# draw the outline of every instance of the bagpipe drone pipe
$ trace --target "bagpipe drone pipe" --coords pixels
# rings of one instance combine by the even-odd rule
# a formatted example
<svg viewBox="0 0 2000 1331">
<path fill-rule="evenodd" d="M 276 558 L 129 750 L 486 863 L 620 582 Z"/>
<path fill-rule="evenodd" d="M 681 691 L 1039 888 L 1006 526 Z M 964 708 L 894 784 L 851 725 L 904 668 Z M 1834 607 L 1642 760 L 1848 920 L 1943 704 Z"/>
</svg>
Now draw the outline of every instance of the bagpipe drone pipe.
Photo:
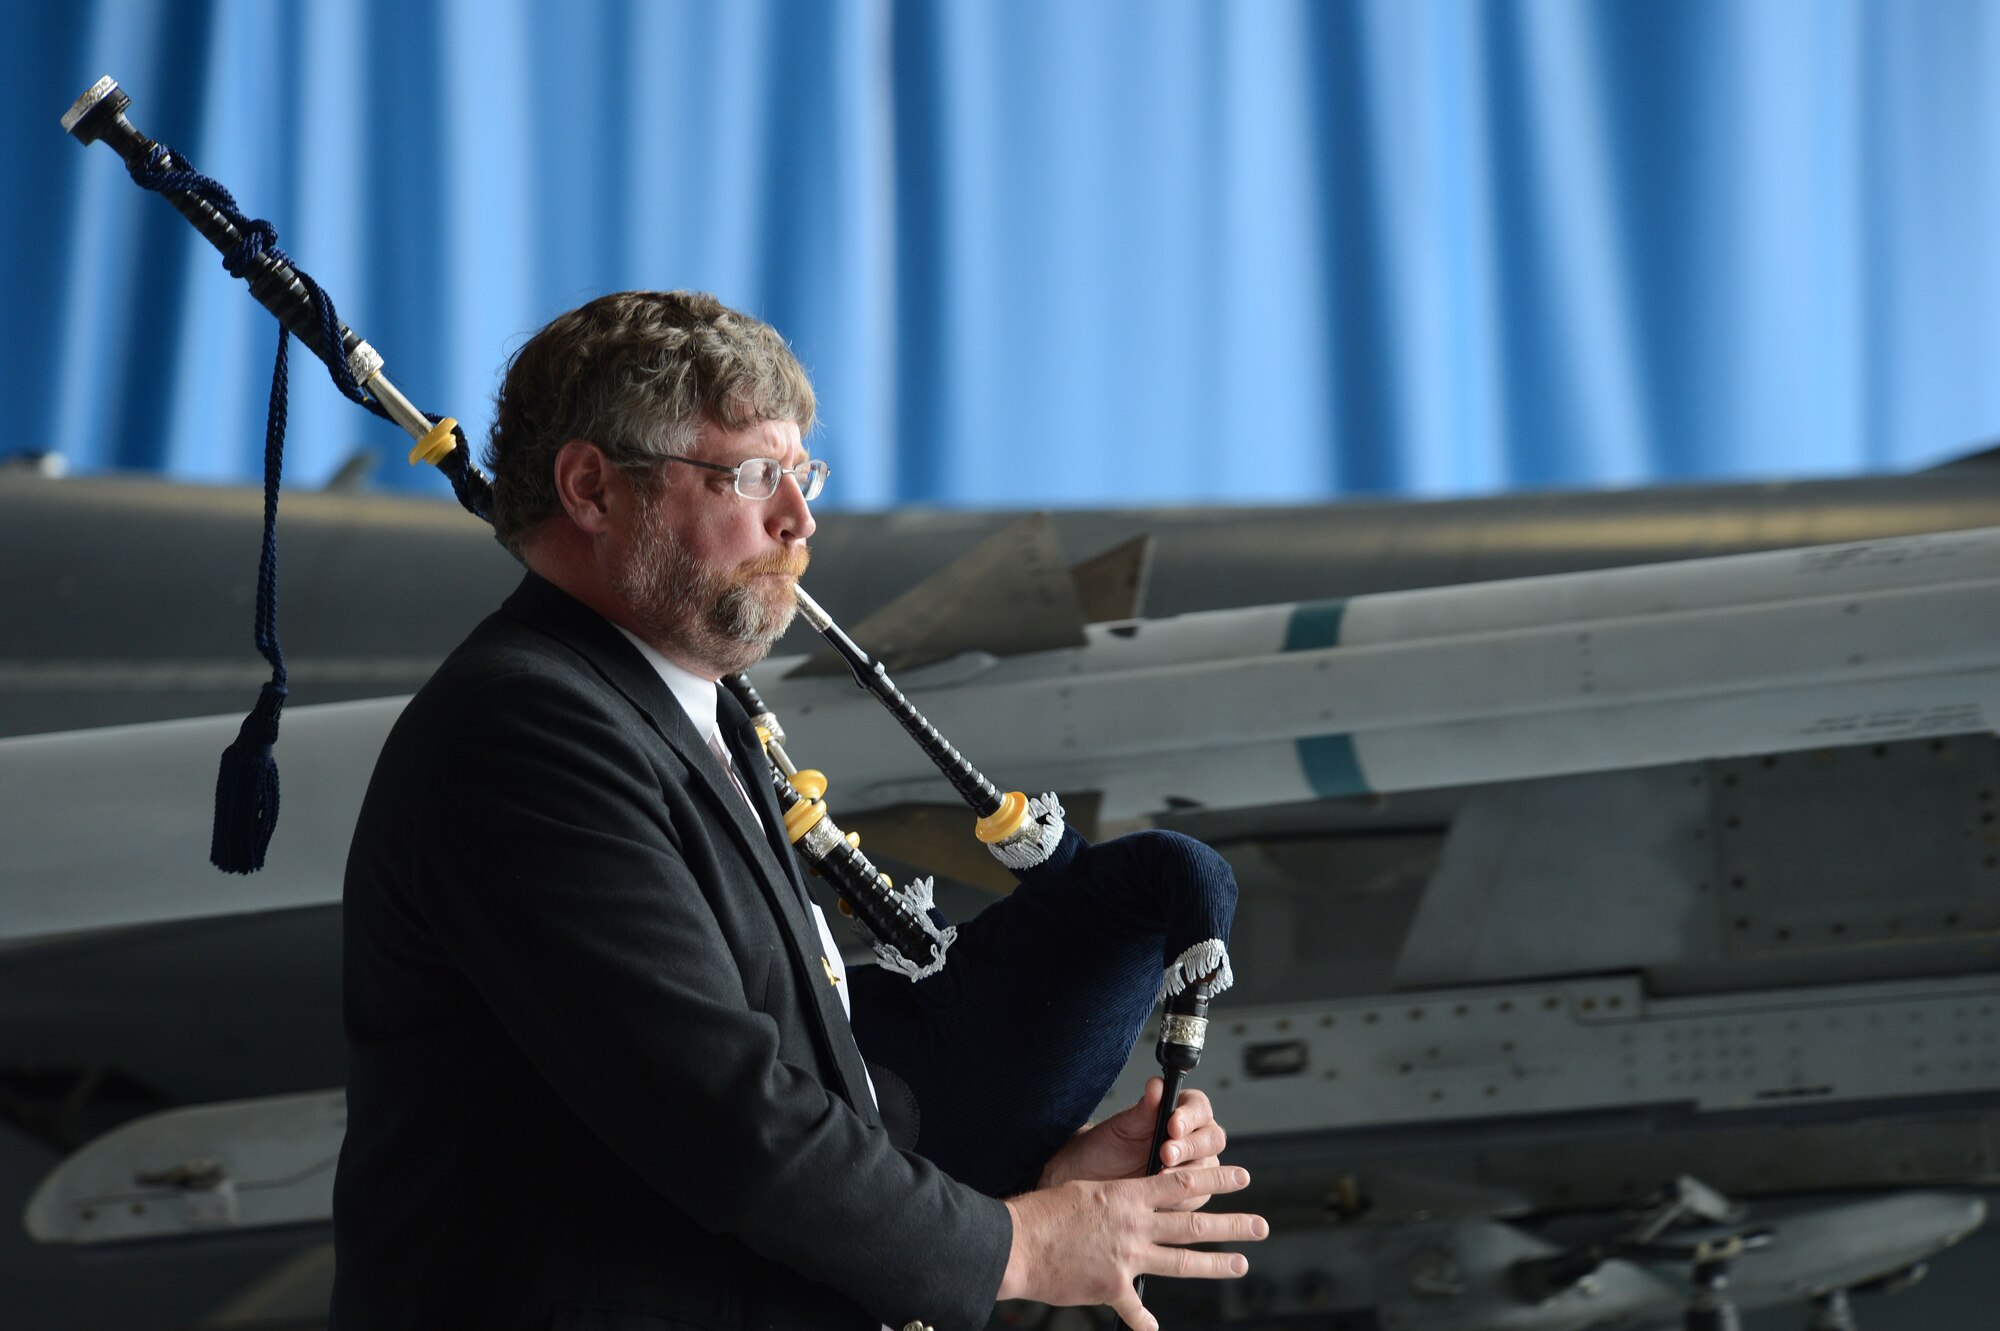
<svg viewBox="0 0 2000 1331">
<path fill-rule="evenodd" d="M 1180 1081 L 1199 1059 L 1209 1000 L 1233 982 L 1227 947 L 1237 888 L 1226 862 L 1213 850 L 1180 834 L 1146 830 L 1094 846 L 1065 824 L 1057 797 L 1001 793 L 938 733 L 871 658 L 800 588 L 799 609 L 946 777 L 977 818 L 975 834 L 1018 879 L 1015 890 L 957 926 L 936 910 L 927 878 L 899 888 L 871 864 L 825 809 L 825 777 L 793 766 L 781 724 L 742 674 L 722 681 L 758 724 L 789 839 L 814 872 L 828 881 L 882 964 L 850 971 L 854 1035 L 865 1056 L 905 1078 L 920 1106 L 919 1151 L 957 1178 L 996 1196 L 1034 1185 L 1038 1169 L 1096 1108 L 1126 1063 L 1153 1008 L 1164 1003 L 1157 1051 L 1166 1081 L 1148 1173 L 1160 1169 L 1159 1150 Z M 245 217 L 226 189 L 129 124 L 130 98 L 107 77 L 94 84 L 62 118 L 63 127 L 85 144 L 101 140 L 117 151 L 137 184 L 160 194 L 204 236 L 280 324 L 265 460 L 264 546 L 258 582 L 255 640 L 274 672 L 221 764 L 211 858 L 220 870 L 248 873 L 260 867 L 279 812 L 275 745 L 287 681 L 276 629 L 275 519 L 284 434 L 287 336 L 296 336 L 326 367 L 344 396 L 401 427 L 417 441 L 409 460 L 439 466 L 465 509 L 491 522 L 491 490 L 455 420 L 418 411 L 386 375 L 382 357 L 340 320 L 329 297 L 279 249 L 270 223 Z"/>
</svg>

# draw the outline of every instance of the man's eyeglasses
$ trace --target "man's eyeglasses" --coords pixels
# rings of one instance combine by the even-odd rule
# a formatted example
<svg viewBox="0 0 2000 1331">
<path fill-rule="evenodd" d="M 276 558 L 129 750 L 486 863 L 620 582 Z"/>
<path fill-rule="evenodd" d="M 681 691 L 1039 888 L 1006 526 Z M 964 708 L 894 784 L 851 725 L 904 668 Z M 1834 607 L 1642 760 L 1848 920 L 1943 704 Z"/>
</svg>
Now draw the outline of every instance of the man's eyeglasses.
<svg viewBox="0 0 2000 1331">
<path fill-rule="evenodd" d="M 777 493 L 783 476 L 790 475 L 797 484 L 805 501 L 813 500 L 822 492 L 830 468 L 824 460 L 812 459 L 793 468 L 782 468 L 777 459 L 769 457 L 753 457 L 733 466 L 678 456 L 668 456 L 660 460 L 682 463 L 733 475 L 736 494 L 755 501 L 769 499 Z"/>
</svg>

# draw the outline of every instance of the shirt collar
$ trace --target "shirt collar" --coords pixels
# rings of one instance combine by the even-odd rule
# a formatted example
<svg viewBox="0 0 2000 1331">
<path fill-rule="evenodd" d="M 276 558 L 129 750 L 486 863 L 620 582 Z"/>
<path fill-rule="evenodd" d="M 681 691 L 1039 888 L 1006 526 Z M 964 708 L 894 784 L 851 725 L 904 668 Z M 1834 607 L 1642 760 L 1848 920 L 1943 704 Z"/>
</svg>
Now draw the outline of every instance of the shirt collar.
<svg viewBox="0 0 2000 1331">
<path fill-rule="evenodd" d="M 622 626 L 614 623 L 613 627 L 631 643 L 654 669 L 684 710 L 701 738 L 706 742 L 717 732 L 717 683 L 698 676 L 668 659 L 650 645 Z"/>
</svg>

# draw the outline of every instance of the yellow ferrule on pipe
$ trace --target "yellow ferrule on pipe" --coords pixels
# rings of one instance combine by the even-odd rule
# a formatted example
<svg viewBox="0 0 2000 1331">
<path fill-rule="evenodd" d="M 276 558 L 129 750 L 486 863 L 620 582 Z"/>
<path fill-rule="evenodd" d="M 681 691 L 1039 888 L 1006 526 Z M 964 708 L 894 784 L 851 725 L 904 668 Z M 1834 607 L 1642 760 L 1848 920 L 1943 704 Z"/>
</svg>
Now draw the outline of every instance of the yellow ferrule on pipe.
<svg viewBox="0 0 2000 1331">
<path fill-rule="evenodd" d="M 1004 794 L 1000 808 L 991 814 L 979 819 L 975 825 L 975 836 L 983 843 L 991 845 L 1005 841 L 1019 830 L 1028 817 L 1029 800 L 1022 792 L 1014 791 Z"/>
</svg>

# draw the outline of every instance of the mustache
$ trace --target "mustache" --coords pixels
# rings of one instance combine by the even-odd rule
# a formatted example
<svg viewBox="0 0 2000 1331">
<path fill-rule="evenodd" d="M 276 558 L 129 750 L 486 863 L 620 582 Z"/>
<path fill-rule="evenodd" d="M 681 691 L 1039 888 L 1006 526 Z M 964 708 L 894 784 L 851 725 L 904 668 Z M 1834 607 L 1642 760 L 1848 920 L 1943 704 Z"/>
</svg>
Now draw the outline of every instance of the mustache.
<svg viewBox="0 0 2000 1331">
<path fill-rule="evenodd" d="M 810 551 L 802 544 L 789 551 L 777 553 L 747 561 L 738 567 L 738 573 L 743 576 L 754 576 L 762 574 L 787 574 L 796 578 L 804 574 L 810 562 Z"/>
</svg>

